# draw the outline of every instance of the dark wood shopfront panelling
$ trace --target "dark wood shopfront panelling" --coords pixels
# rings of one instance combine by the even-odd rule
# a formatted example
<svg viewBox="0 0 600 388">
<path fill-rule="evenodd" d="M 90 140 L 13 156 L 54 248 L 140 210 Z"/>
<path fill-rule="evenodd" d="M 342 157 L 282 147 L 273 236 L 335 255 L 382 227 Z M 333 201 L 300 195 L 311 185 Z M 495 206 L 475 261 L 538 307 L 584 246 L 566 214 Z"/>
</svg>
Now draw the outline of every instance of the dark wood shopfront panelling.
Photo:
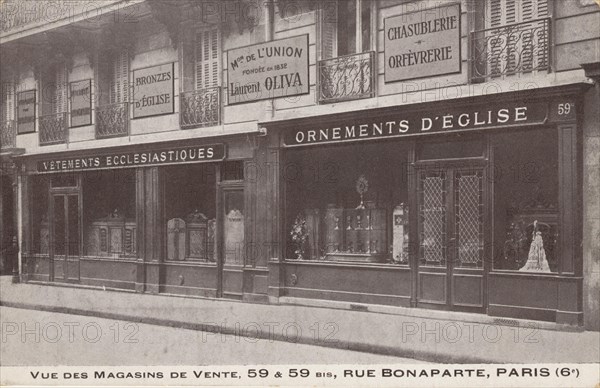
<svg viewBox="0 0 600 388">
<path fill-rule="evenodd" d="M 575 115 L 556 118 L 555 108 L 566 100 L 576 106 L 582 89 L 578 86 L 537 91 L 534 99 L 532 94 L 514 93 L 489 97 L 489 107 L 501 107 L 508 101 L 525 104 L 531 102 L 536 109 L 532 122 L 514 122 L 508 127 L 493 125 L 488 128 L 484 125 L 470 136 L 462 137 L 483 138 L 485 153 L 479 157 L 468 155 L 459 162 L 471 163 L 475 158 L 479 161 L 483 178 L 479 204 L 482 223 L 480 230 L 483 237 L 477 244 L 480 251 L 480 265 L 456 267 L 460 254 L 455 241 L 445 246 L 450 252 L 450 270 L 419 264 L 417 246 L 411 247 L 412 255 L 409 267 L 389 266 L 384 269 L 372 264 L 362 265 L 314 260 L 296 261 L 282 255 L 269 259 L 269 297 L 274 298 L 284 296 L 344 301 L 476 311 L 491 315 L 553 321 L 558 323 L 581 324 L 581 249 L 577 243 L 581 238 L 581 184 L 579 175 L 581 150 Z M 493 151 L 489 138 L 482 134 L 509 133 L 519 128 L 525 131 L 534 129 L 552 134 L 551 139 L 558 132 L 558 165 L 556 189 L 559 213 L 557 220 L 559 227 L 556 256 L 560 266 L 551 268 L 553 272 L 532 273 L 494 269 L 495 255 L 503 255 L 497 248 L 505 243 L 504 231 L 494 230 L 495 204 L 494 194 L 495 168 Z M 373 127 L 373 133 L 393 122 L 407 116 L 409 121 L 424 114 L 435 116 L 431 111 L 439 111 L 441 116 L 448 112 L 461 114 L 461 106 L 468 107 L 476 103 L 481 104 L 481 98 L 449 101 L 432 108 L 424 104 L 398 109 L 376 109 L 358 114 L 350 113 L 273 123 L 269 129 L 279 141 L 283 150 L 288 147 L 330 147 L 343 141 L 357 147 L 370 138 L 344 138 L 351 135 L 339 135 L 340 141 L 334 140 L 345 125 L 356 125 L 356 137 L 359 133 L 359 124 L 365 124 L 367 131 L 371 131 L 370 123 L 383 123 Z M 418 231 L 418 215 L 417 172 L 409 175 L 410 240 L 413 244 L 422 238 Z M 424 137 L 412 137 L 397 141 L 412 143 L 414 167 L 419 168 L 416 146 L 437 138 L 429 133 L 419 133 Z M 453 173 L 459 172 L 450 164 L 444 169 Z M 282 227 L 281 233 L 285 240 L 290 231 Z M 452 197 L 447 207 L 457 209 Z M 444 166 L 444 160 L 437 159 L 437 167 Z M 455 239 L 454 232 L 450 230 L 449 239 Z M 449 220 L 456 217 L 448 213 Z"/>
</svg>

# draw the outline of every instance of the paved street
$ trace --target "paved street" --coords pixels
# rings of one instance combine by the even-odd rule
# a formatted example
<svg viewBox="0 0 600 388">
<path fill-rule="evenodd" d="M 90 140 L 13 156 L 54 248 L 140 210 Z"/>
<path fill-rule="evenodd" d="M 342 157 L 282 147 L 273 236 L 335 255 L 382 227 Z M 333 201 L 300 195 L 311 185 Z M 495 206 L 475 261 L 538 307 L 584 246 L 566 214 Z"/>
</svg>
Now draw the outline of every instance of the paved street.
<svg viewBox="0 0 600 388">
<path fill-rule="evenodd" d="M 30 365 L 191 365 L 264 364 L 344 364 L 422 363 L 422 361 L 299 344 L 201 332 L 183 329 L 142 324 L 83 316 L 0 307 L 1 337 L 0 365 L 7 366 Z"/>
</svg>

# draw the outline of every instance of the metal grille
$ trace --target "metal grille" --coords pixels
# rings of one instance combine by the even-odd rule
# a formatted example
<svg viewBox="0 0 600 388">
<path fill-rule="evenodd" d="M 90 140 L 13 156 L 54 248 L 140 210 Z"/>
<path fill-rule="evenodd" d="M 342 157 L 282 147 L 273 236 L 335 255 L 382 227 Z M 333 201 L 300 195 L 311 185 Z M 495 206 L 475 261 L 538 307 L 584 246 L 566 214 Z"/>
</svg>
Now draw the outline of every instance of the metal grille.
<svg viewBox="0 0 600 388">
<path fill-rule="evenodd" d="M 420 259 L 426 264 L 441 265 L 445 265 L 446 255 L 445 249 L 446 227 L 446 210 L 445 201 L 446 189 L 445 174 L 441 173 L 434 175 L 422 175 L 420 184 L 421 186 L 421 202 L 419 207 L 420 223 Z"/>
<path fill-rule="evenodd" d="M 65 143 L 68 141 L 68 131 L 67 126 L 66 113 L 60 113 L 54 114 L 39 116 L 39 139 L 40 145 L 45 145 Z"/>
<path fill-rule="evenodd" d="M 373 97 L 375 93 L 374 70 L 374 52 L 367 52 L 339 57 L 318 62 L 319 88 L 318 103 L 328 103 L 349 100 Z"/>
<path fill-rule="evenodd" d="M 472 32 L 473 62 L 473 78 L 482 79 L 535 71 L 550 70 L 550 18 L 536 20 Z"/>
<path fill-rule="evenodd" d="M 456 177 L 455 192 L 455 220 L 458 252 L 456 263 L 458 266 L 469 267 L 478 267 L 482 264 L 483 244 L 483 212 L 482 177 L 481 173 L 463 174 L 457 173 Z"/>
<path fill-rule="evenodd" d="M 14 120 L 8 120 L 0 123 L 0 148 L 4 149 L 9 148 L 14 148 L 16 145 L 16 126 Z"/>
<path fill-rule="evenodd" d="M 99 107 L 96 108 L 96 139 L 122 136 L 128 135 L 129 122 L 128 117 L 128 102 L 122 102 Z"/>
<path fill-rule="evenodd" d="M 220 123 L 220 86 L 189 92 L 185 92 L 180 94 L 180 124 L 181 128 L 190 128 L 217 125 Z"/>
</svg>

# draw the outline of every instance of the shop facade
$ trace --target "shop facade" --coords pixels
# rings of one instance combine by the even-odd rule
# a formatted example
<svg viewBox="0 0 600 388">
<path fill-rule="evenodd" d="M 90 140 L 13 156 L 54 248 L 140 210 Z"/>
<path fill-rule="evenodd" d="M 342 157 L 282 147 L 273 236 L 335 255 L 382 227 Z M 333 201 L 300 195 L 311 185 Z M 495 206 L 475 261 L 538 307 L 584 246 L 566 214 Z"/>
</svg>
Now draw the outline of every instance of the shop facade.
<svg viewBox="0 0 600 388">
<path fill-rule="evenodd" d="M 23 194 L 23 272 L 26 280 L 77 284 L 145 292 L 242 299 L 245 270 L 244 251 L 245 229 L 248 225 L 245 208 L 247 192 L 244 181 L 244 166 L 252 157 L 252 149 L 246 146 L 247 138 L 234 138 L 158 143 L 149 145 L 118 147 L 102 150 L 72 152 L 23 158 L 21 162 L 24 167 L 21 177 Z"/>
<path fill-rule="evenodd" d="M 581 133 L 578 129 L 585 85 L 523 93 L 509 93 L 486 98 L 468 99 L 369 110 L 347 114 L 264 124 L 281 147 L 281 199 L 284 260 L 269 261 L 270 296 L 348 302 L 465 311 L 499 316 L 542 320 L 577 325 L 582 323 L 582 280 L 581 239 Z"/>
<path fill-rule="evenodd" d="M 1 143 L 3 167 L 2 226 L 4 246 L 17 236 L 20 277 L 27 282 L 62 283 L 154 293 L 274 303 L 306 303 L 367 310 L 387 306 L 458 311 L 569 324 L 598 330 L 600 192 L 597 55 L 599 10 L 594 2 L 527 2 L 522 11 L 517 2 L 505 0 L 424 2 L 399 0 L 281 1 L 260 4 L 247 0 L 212 8 L 191 0 L 172 2 L 114 0 L 99 6 L 92 31 L 86 1 L 67 11 L 79 16 L 67 23 L 20 17 L 37 7 L 16 7 L 17 1 L 7 1 L 13 16 L 0 26 L 2 55 Z M 120 23 L 123 11 L 135 16 L 135 23 Z"/>
</svg>

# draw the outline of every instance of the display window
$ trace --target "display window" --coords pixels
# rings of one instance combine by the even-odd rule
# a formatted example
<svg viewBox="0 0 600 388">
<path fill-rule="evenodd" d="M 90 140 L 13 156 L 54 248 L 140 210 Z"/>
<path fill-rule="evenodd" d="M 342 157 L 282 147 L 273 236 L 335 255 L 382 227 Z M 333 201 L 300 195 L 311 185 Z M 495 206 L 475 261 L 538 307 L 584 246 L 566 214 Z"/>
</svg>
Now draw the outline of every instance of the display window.
<svg viewBox="0 0 600 388">
<path fill-rule="evenodd" d="M 558 239 L 560 230 L 559 219 L 559 185 L 558 176 L 559 166 L 558 153 L 559 149 L 557 132 L 543 129 L 532 129 L 518 132 L 513 131 L 497 134 L 491 137 L 492 146 L 494 150 L 494 230 L 495 249 L 493 268 L 499 270 L 509 270 L 522 272 L 549 273 L 558 272 Z"/>
<path fill-rule="evenodd" d="M 409 260 L 408 185 L 408 161 L 409 149 L 407 144 L 378 142 L 370 144 L 350 145 L 293 150 L 287 152 L 284 176 L 285 183 L 286 223 L 287 241 L 286 258 L 293 260 L 317 260 L 368 263 L 385 263 L 407 265 Z"/>
<path fill-rule="evenodd" d="M 120 170 L 106 170 L 89 172 L 82 174 L 82 207 L 84 230 L 84 255 L 105 258 L 135 258 L 137 254 L 136 236 L 137 232 L 135 200 L 136 201 L 135 169 L 122 169 Z"/>
<path fill-rule="evenodd" d="M 162 172 L 164 179 L 164 213 L 165 225 L 164 230 L 166 245 L 166 258 L 170 261 L 189 261 L 216 262 L 216 246 L 215 242 L 216 230 L 216 196 L 217 168 L 215 164 L 197 164 L 195 165 L 165 167 Z"/>
</svg>

